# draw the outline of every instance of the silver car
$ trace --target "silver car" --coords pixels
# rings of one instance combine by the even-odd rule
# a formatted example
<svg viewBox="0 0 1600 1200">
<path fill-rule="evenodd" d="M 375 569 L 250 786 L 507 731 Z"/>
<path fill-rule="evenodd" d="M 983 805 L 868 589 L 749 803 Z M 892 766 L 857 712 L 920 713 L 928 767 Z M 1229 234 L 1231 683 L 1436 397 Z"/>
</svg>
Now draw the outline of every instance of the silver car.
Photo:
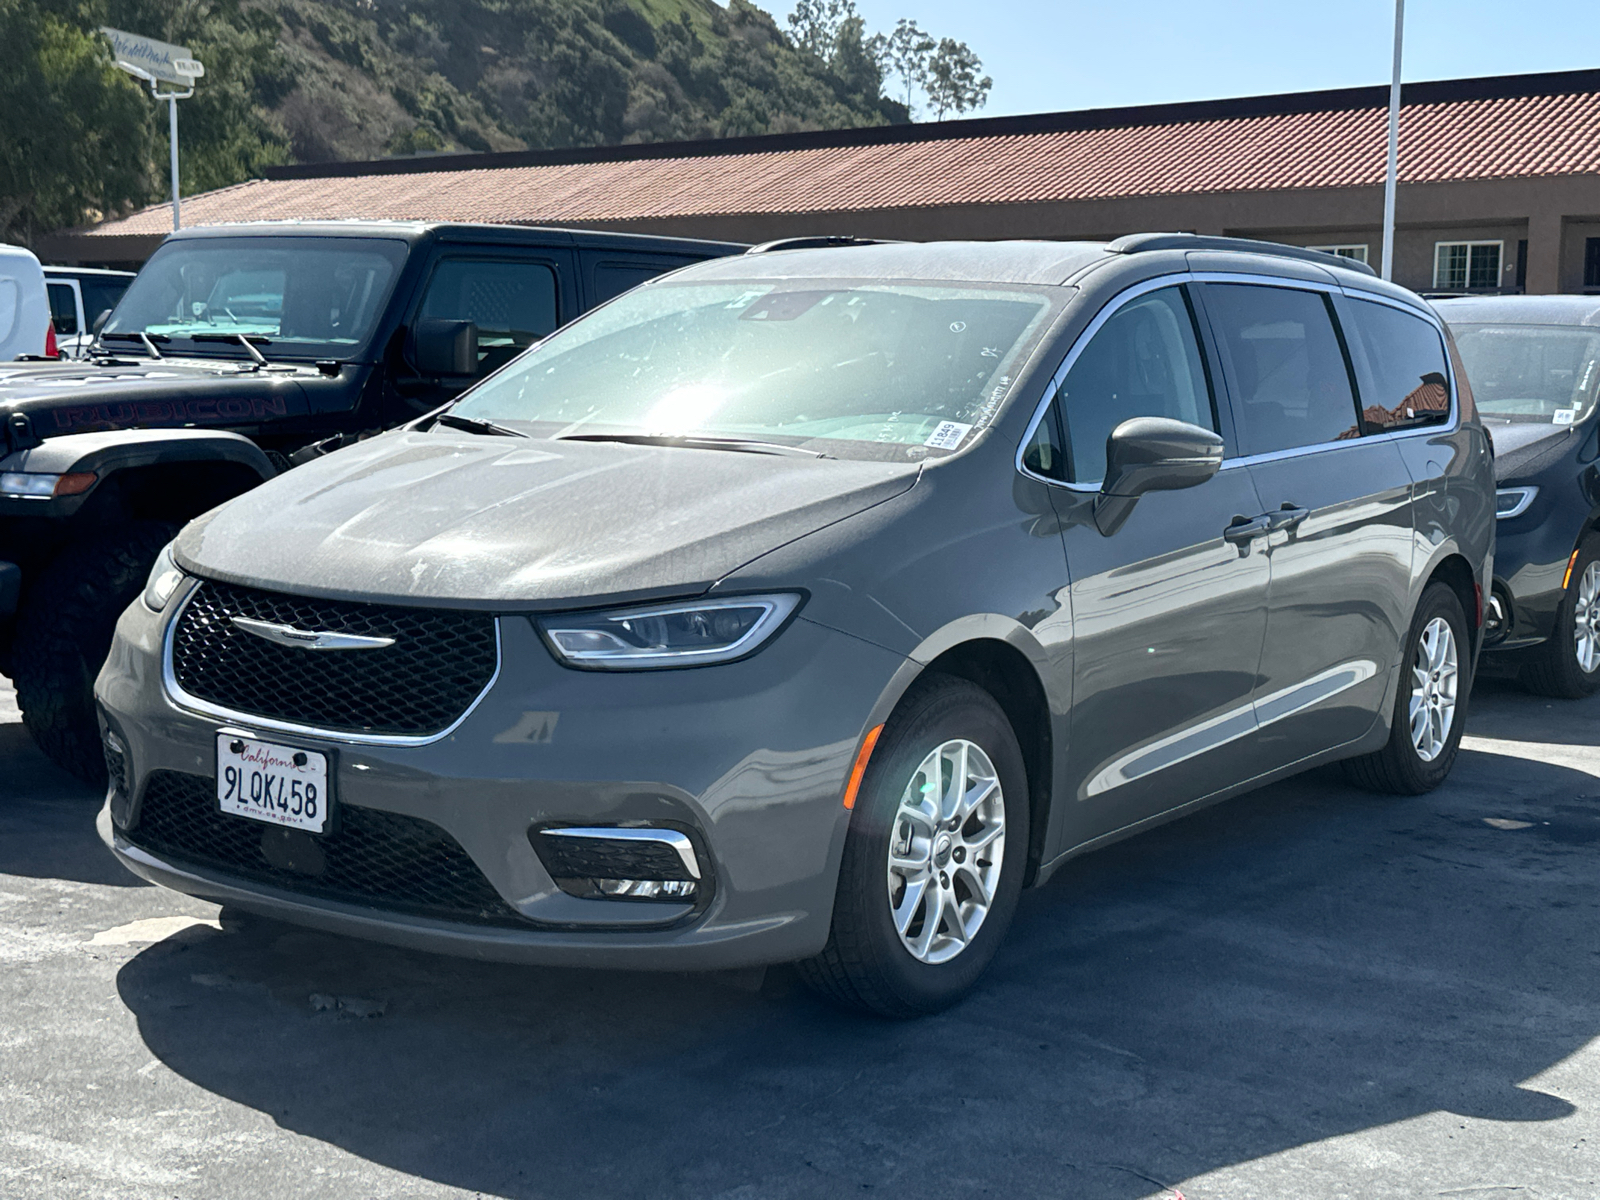
<svg viewBox="0 0 1600 1200">
<path fill-rule="evenodd" d="M 1444 779 L 1457 752 L 1477 649 L 1496 516 L 1491 455 L 1445 331 L 1424 304 L 1345 259 L 1230 239 L 1150 234 L 1109 244 L 1024 243 L 775 247 L 690 267 L 637 289 L 558 332 L 438 413 L 285 474 L 188 525 L 124 617 L 97 687 L 112 783 L 99 828 L 119 859 L 138 875 L 184 892 L 307 925 L 431 950 L 519 962 L 687 970 L 797 961 L 812 984 L 843 1003 L 896 1016 L 938 1010 L 972 987 L 1003 937 L 1019 897 L 1082 852 L 1260 784 L 1336 759 L 1371 788 L 1420 793 Z"/>
</svg>

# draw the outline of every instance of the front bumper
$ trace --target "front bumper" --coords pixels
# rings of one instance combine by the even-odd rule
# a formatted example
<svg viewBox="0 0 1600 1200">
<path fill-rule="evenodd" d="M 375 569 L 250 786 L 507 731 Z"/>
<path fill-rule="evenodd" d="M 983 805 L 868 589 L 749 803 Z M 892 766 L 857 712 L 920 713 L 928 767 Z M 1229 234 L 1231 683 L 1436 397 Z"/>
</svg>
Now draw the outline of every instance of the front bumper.
<svg viewBox="0 0 1600 1200">
<path fill-rule="evenodd" d="M 756 656 L 740 662 L 686 670 L 625 673 L 579 672 L 558 666 L 526 618 L 501 618 L 501 672 L 487 694 L 452 734 L 428 745 L 396 747 L 254 730 L 245 716 L 225 723 L 246 735 L 328 753 L 336 805 L 427 821 L 452 837 L 504 904 L 505 921 L 443 919 L 359 896 L 327 894 L 318 879 L 279 872 L 270 879 L 141 844 L 141 804 L 155 772 L 211 780 L 219 720 L 181 709 L 161 684 L 161 619 L 135 603 L 124 616 L 95 694 L 123 749 L 127 787 L 113 792 L 98 822 L 102 839 L 135 875 L 185 893 L 322 929 L 423 949 L 486 959 L 558 965 L 648 969 L 716 969 L 792 960 L 816 953 L 825 944 L 848 816 L 839 799 L 872 709 L 904 659 L 878 647 L 798 618 Z M 703 904 L 577 898 L 558 888 L 533 848 L 528 831 L 544 824 L 663 824 L 688 828 L 703 848 L 710 895 Z"/>
<path fill-rule="evenodd" d="M 1570 557 L 1582 533 L 1582 514 L 1568 515 L 1537 507 L 1522 516 L 1498 523 L 1493 591 L 1507 611 L 1506 635 L 1484 648 L 1488 658 L 1516 658 L 1518 653 L 1538 646 L 1552 635 L 1560 606 L 1566 594 L 1562 584 Z"/>
</svg>

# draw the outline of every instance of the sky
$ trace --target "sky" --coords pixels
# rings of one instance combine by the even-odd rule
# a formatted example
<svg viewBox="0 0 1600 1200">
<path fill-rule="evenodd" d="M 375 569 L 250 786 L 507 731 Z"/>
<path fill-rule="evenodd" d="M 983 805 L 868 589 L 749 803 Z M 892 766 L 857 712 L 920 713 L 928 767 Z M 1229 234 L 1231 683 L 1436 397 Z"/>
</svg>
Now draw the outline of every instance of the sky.
<svg viewBox="0 0 1600 1200">
<path fill-rule="evenodd" d="M 1390 73 L 1394 0 L 1122 0 L 856 0 L 869 31 L 890 31 L 899 17 L 912 17 L 927 33 L 967 41 L 995 82 L 987 106 L 976 115 L 989 116 L 1202 99 L 1386 83 Z M 1408 0 L 1403 79 L 1421 80 L 1600 67 L 1600 9 L 1574 0 Z"/>
</svg>

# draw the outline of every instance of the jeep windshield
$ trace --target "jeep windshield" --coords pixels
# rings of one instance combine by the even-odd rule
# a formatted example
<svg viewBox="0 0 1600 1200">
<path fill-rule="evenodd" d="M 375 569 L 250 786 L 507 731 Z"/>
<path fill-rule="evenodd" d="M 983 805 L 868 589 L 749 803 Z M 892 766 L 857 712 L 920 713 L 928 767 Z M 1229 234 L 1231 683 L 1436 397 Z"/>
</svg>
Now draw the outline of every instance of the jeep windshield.
<svg viewBox="0 0 1600 1200">
<path fill-rule="evenodd" d="M 999 411 L 1054 304 L 1052 289 L 806 279 L 739 283 L 666 282 L 642 286 L 552 335 L 464 396 L 453 412 L 523 430 L 537 437 L 666 441 L 713 449 L 763 444 L 805 448 L 828 456 L 902 461 L 957 449 Z"/>
<path fill-rule="evenodd" d="M 266 349 L 268 359 L 348 359 L 356 356 L 370 338 L 406 256 L 406 243 L 392 238 L 253 236 L 177 239 L 159 248 L 128 288 L 102 332 L 126 337 L 143 334 L 160 343 L 167 354 L 251 359 L 239 335 Z"/>
<path fill-rule="evenodd" d="M 1570 425 L 1582 422 L 1593 411 L 1600 391 L 1600 329 L 1572 326 L 1452 324 L 1452 332 L 1465 365 L 1479 411 L 1487 419 L 1507 422 Z"/>
</svg>

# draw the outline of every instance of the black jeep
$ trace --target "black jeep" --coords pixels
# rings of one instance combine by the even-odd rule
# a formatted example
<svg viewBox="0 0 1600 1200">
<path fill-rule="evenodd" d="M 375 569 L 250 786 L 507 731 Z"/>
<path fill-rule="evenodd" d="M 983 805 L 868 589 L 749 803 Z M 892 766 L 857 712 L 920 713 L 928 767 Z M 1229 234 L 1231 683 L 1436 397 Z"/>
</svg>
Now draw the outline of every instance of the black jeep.
<svg viewBox="0 0 1600 1200">
<path fill-rule="evenodd" d="M 311 456 L 428 413 L 571 318 L 656 275 L 710 257 L 742 252 L 743 245 L 530 227 L 382 222 L 294 222 L 200 228 L 175 233 L 155 252 L 101 328 L 90 360 L 72 364 L 7 364 L 0 372 L 0 672 L 13 678 L 26 726 L 51 759 L 90 782 L 105 777 L 91 690 L 120 612 L 137 596 L 162 546 L 184 522 Z"/>
</svg>

